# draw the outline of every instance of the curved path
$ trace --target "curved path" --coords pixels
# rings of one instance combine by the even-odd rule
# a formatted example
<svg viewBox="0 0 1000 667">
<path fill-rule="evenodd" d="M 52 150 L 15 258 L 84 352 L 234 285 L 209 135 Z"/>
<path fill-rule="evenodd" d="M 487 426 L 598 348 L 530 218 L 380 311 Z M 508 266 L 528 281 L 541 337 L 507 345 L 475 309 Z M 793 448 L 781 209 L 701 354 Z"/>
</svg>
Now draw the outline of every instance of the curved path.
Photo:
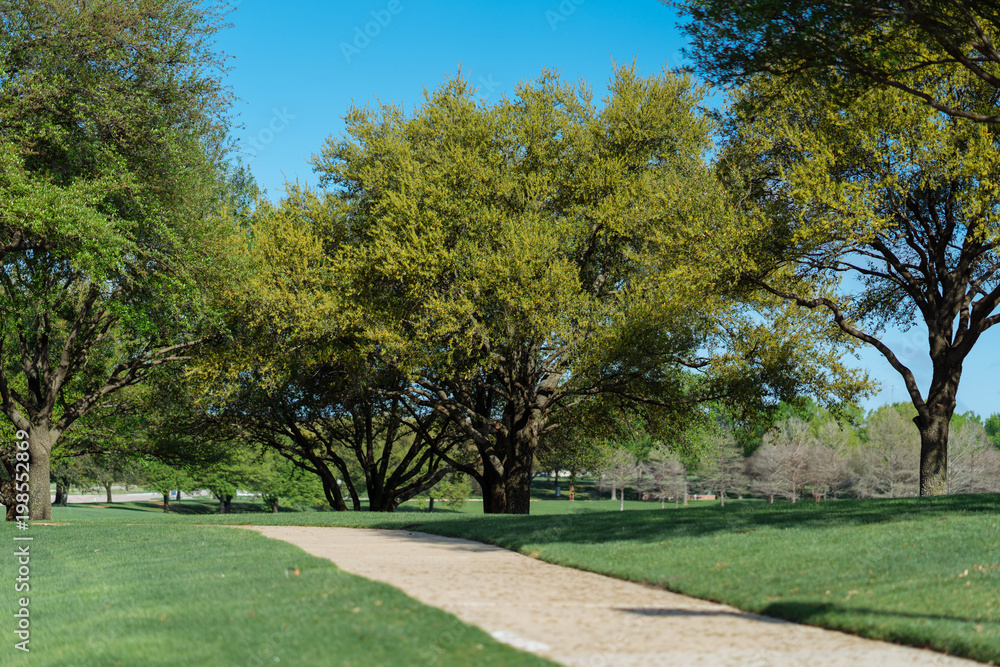
<svg viewBox="0 0 1000 667">
<path fill-rule="evenodd" d="M 424 603 L 438 607 L 489 632 L 496 639 L 563 664 L 585 666 L 782 667 L 786 666 L 835 667 L 972 666 L 980 663 L 746 613 L 735 608 L 545 562 L 483 543 L 407 531 L 309 527 L 250 527 L 268 537 L 287 541 L 318 557 L 328 558 L 345 571 L 390 584 Z"/>
</svg>

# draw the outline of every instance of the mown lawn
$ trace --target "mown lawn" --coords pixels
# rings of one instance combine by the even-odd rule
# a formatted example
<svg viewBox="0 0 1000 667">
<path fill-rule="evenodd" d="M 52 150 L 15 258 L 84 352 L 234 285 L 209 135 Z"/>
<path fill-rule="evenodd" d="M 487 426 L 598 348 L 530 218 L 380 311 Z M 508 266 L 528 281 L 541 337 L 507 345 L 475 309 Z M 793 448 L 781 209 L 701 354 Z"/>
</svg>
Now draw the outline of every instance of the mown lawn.
<svg viewBox="0 0 1000 667">
<path fill-rule="evenodd" d="M 637 512 L 441 520 L 420 524 L 416 529 L 479 540 L 504 546 L 548 561 L 603 573 L 737 606 L 746 610 L 1000 664 L 1000 495 L 943 498 L 765 505 L 760 503 Z"/>
<path fill-rule="evenodd" d="M 919 499 L 785 503 L 770 506 L 758 501 L 731 502 L 723 509 L 712 503 L 660 510 L 656 503 L 626 503 L 626 507 L 644 507 L 645 511 L 601 511 L 610 500 L 590 503 L 543 500 L 532 504 L 533 516 L 483 516 L 469 503 L 463 512 L 404 512 L 382 516 L 365 513 L 193 514 L 188 516 L 166 515 L 141 507 L 113 509 L 56 508 L 55 520 L 170 523 L 325 525 L 402 528 L 470 538 L 503 546 L 552 562 L 603 573 L 737 606 L 741 609 L 1000 664 L 1000 494 Z M 192 507 L 192 512 L 211 512 L 210 503 Z"/>
<path fill-rule="evenodd" d="M 4 556 L 0 570 L 8 594 L 2 596 L 5 644 L 0 650 L 0 665 L 49 665 L 63 667 L 94 665 L 420 665 L 540 665 L 549 663 L 496 642 L 483 631 L 464 624 L 448 614 L 423 605 L 391 587 L 344 573 L 329 561 L 307 555 L 297 547 L 244 530 L 162 520 L 140 525 L 125 523 L 121 515 L 149 519 L 156 514 L 125 510 L 104 510 L 118 514 L 116 521 L 55 526 L 33 525 L 26 534 L 30 535 L 30 592 L 18 594 L 30 597 L 31 634 L 28 655 L 14 649 L 15 558 Z M 11 546 L 15 532 L 9 525 L 2 530 L 4 541 Z M 69 508 L 59 513 L 85 514 L 89 511 Z"/>
</svg>

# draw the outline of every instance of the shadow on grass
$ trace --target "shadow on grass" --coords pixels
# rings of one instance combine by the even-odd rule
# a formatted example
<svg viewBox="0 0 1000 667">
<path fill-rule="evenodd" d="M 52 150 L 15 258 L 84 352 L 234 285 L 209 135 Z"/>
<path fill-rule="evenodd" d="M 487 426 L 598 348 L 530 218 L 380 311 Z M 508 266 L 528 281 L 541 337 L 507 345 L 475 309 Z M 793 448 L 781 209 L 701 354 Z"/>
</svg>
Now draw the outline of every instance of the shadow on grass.
<svg viewBox="0 0 1000 667">
<path fill-rule="evenodd" d="M 929 614 L 861 607 L 843 606 L 831 603 L 819 603 L 784 601 L 771 604 L 761 610 L 762 614 L 792 621 L 815 625 L 818 617 L 839 616 L 843 618 L 873 616 L 884 618 L 896 618 L 913 620 L 944 621 L 971 624 L 993 622 L 989 618 L 982 616 L 951 616 L 939 614 Z"/>
<path fill-rule="evenodd" d="M 183 500 L 170 503 L 170 512 L 163 512 L 162 502 L 152 501 L 132 501 L 117 503 L 74 503 L 68 508 L 74 508 L 98 510 L 105 509 L 146 513 L 172 514 L 184 516 L 208 515 L 219 514 L 219 505 L 217 501 Z M 270 510 L 259 504 L 251 503 L 233 502 L 230 509 L 230 514 L 273 514 Z M 279 508 L 279 513 L 297 513 L 295 509 Z"/>
<path fill-rule="evenodd" d="M 760 528 L 814 528 L 887 523 L 916 519 L 936 518 L 946 520 L 973 513 L 1000 513 L 1000 494 L 972 495 L 900 499 L 846 500 L 773 504 L 731 502 L 724 509 L 717 506 L 659 510 L 615 512 L 595 512 L 530 516 L 466 515 L 462 518 L 428 519 L 424 525 L 433 532 L 469 538 L 517 549 L 528 544 L 539 545 L 554 543 L 598 544 L 625 540 L 639 542 L 656 542 L 678 537 L 694 537 L 725 533 L 745 533 Z M 393 527 L 388 516 L 385 526 L 373 521 L 372 527 Z M 421 524 L 412 524 L 416 530 Z"/>
</svg>

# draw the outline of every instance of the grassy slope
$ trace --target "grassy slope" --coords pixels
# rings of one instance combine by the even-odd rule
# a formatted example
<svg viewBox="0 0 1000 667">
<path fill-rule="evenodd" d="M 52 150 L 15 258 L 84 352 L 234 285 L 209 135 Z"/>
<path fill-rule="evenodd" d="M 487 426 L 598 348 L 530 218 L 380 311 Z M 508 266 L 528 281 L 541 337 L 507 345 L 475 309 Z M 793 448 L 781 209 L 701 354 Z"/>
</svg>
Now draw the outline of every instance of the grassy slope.
<svg viewBox="0 0 1000 667">
<path fill-rule="evenodd" d="M 730 503 L 725 509 L 707 503 L 681 509 L 616 512 L 590 511 L 605 504 L 544 501 L 533 504 L 534 517 L 486 517 L 470 513 L 401 513 L 394 515 L 317 513 L 169 516 L 132 509 L 56 509 L 56 520 L 132 519 L 155 522 L 327 525 L 410 528 L 494 543 L 553 562 L 604 573 L 734 605 L 747 610 L 1000 663 L 1000 495 L 939 498 L 766 505 L 759 502 Z M 210 505 L 191 505 L 193 511 L 210 511 Z M 572 508 L 576 514 L 552 514 Z"/>
<path fill-rule="evenodd" d="M 308 556 L 296 547 L 243 530 L 157 521 L 157 525 L 127 525 L 120 518 L 110 523 L 83 522 L 66 526 L 33 526 L 31 530 L 31 654 L 15 651 L 12 638 L 0 651 L 0 664 L 60 665 L 258 665 L 282 663 L 295 665 L 456 664 L 520 665 L 548 663 L 495 642 L 489 636 L 443 612 L 422 605 L 393 588 L 344 573 L 327 560 Z M 15 597 L 3 595 L 3 616 L 8 619 L 5 635 L 12 635 Z M 2 581 L 15 581 L 13 558 L 2 558 Z M 128 517 L 149 519 L 150 513 L 120 511 Z M 12 530 L 7 526 L 0 537 L 11 545 Z M 285 576 L 288 568 L 299 568 L 300 575 Z"/>
</svg>

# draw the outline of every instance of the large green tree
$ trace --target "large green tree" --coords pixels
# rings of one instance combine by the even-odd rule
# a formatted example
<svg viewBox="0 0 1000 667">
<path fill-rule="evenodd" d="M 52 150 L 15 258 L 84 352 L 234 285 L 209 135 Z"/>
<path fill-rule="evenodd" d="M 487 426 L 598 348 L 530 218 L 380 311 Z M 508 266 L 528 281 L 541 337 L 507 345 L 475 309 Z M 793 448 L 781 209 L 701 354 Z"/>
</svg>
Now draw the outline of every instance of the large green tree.
<svg viewBox="0 0 1000 667">
<path fill-rule="evenodd" d="M 998 124 L 997 97 L 1000 93 L 1000 6 L 992 0 L 666 0 L 691 20 L 684 26 L 693 43 L 692 55 L 698 66 L 717 84 L 741 84 L 761 73 L 792 83 L 809 79 L 843 90 L 845 99 L 862 87 L 892 88 L 912 95 L 938 110 L 953 116 Z M 994 90 L 989 98 L 947 97 L 934 82 L 962 70 Z"/>
<path fill-rule="evenodd" d="M 561 425 L 560 411 L 597 398 L 658 409 L 651 421 L 667 422 L 697 415 L 700 402 L 714 400 L 739 406 L 741 415 L 762 412 L 779 397 L 815 390 L 825 397 L 855 392 L 859 386 L 839 363 L 838 333 L 812 317 L 765 301 L 734 301 L 717 282 L 713 264 L 720 260 L 713 234 L 726 228 L 732 212 L 720 196 L 706 161 L 712 123 L 696 110 L 702 94 L 689 79 L 669 74 L 644 78 L 627 66 L 617 72 L 601 105 L 595 105 L 589 88 L 565 85 L 550 73 L 518 87 L 515 97 L 484 105 L 461 77 L 446 82 L 409 115 L 399 107 L 355 108 L 348 113 L 346 137 L 331 139 L 313 162 L 328 193 L 322 210 L 336 212 L 315 226 L 339 303 L 328 310 L 343 332 L 351 331 L 358 348 L 408 377 L 405 393 L 420 406 L 446 417 L 476 449 L 479 459 L 473 464 L 442 454 L 453 467 L 474 477 L 483 489 L 486 513 L 528 513 L 533 458 L 540 437 Z"/>
<path fill-rule="evenodd" d="M 211 36 L 219 27 L 219 15 L 193 0 L 80 1 L 76 0 L 4 0 L 0 5 L 0 264 L 0 410 L 16 427 L 30 433 L 31 517 L 50 518 L 49 455 L 74 423 L 115 392 L 141 380 L 153 367 L 190 356 L 211 313 L 209 297 L 225 276 L 229 223 L 221 213 L 227 94 L 221 83 L 220 60 L 211 48 Z"/>
<path fill-rule="evenodd" d="M 751 282 L 804 308 L 825 312 L 843 332 L 878 350 L 901 378 L 917 413 L 914 419 L 921 435 L 920 494 L 926 495 L 946 492 L 948 432 L 966 357 L 1000 319 L 1000 196 L 997 140 L 988 127 L 934 111 L 904 92 L 871 90 L 848 103 L 814 82 L 792 87 L 769 77 L 758 77 L 742 94 L 736 105 L 724 162 L 731 168 L 734 203 L 746 212 L 742 233 L 743 264 L 737 269 Z M 931 377 L 928 386 L 920 387 L 910 360 L 894 351 L 884 333 L 887 326 L 909 327 L 919 325 L 927 336 Z M 959 73 L 936 81 L 936 87 L 945 100 L 992 95 L 975 77 Z"/>
</svg>

